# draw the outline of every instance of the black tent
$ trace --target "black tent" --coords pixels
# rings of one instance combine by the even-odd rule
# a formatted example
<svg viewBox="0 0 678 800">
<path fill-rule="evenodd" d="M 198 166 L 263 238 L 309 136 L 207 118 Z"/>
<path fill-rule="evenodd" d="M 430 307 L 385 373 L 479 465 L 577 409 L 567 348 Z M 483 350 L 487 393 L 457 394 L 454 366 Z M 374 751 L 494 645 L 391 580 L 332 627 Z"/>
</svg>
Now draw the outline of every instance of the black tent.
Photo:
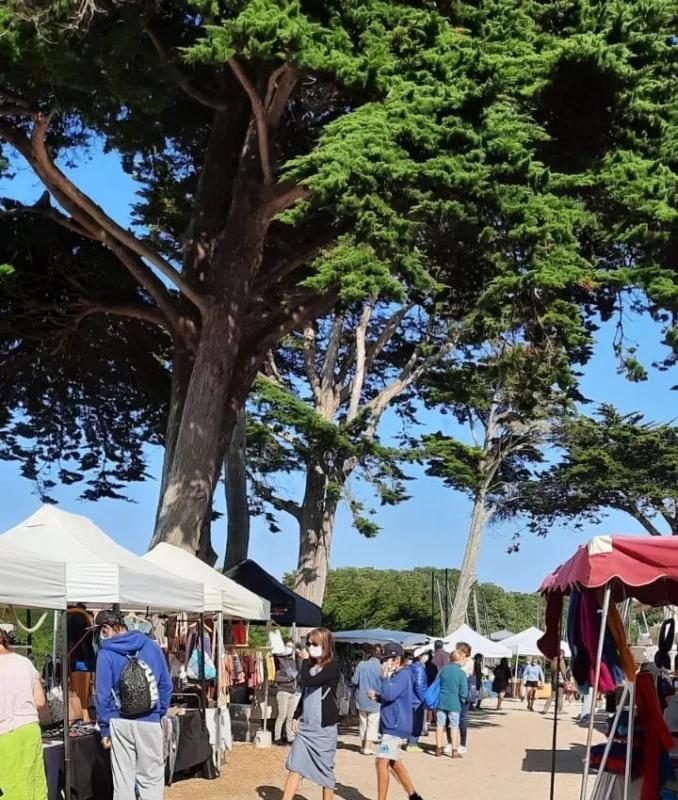
<svg viewBox="0 0 678 800">
<path fill-rule="evenodd" d="M 269 600 L 271 607 L 271 619 L 279 625 L 288 627 L 295 624 L 305 627 L 317 627 L 321 625 L 321 608 L 293 591 L 268 573 L 251 559 L 247 559 L 224 573 L 227 577 L 265 599 Z"/>
</svg>

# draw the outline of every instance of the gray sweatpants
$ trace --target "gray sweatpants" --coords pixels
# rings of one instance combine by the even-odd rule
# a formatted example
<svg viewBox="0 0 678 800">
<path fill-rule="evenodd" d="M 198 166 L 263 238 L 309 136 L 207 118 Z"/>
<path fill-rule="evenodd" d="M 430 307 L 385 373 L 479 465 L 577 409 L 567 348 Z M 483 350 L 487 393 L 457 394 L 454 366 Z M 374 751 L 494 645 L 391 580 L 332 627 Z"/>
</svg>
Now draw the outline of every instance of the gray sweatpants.
<svg viewBox="0 0 678 800">
<path fill-rule="evenodd" d="M 164 775 L 163 736 L 160 723 L 115 719 L 111 722 L 111 757 L 114 791 L 114 800 L 135 800 L 137 789 L 139 800 L 164 800 Z"/>
</svg>

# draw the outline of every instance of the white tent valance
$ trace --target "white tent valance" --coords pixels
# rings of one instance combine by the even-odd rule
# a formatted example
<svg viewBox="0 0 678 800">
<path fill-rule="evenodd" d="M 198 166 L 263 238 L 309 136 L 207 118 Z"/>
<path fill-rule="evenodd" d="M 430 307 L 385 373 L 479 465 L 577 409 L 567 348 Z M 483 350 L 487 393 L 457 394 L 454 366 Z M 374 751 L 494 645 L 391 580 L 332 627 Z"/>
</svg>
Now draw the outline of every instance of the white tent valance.
<svg viewBox="0 0 678 800">
<path fill-rule="evenodd" d="M 270 619 L 270 603 L 214 569 L 198 558 L 185 550 L 167 543 L 160 543 L 142 557 L 144 561 L 172 573 L 202 584 L 203 588 L 203 611 L 221 611 L 231 618 L 244 620 L 263 621 Z"/>
<path fill-rule="evenodd" d="M 499 643 L 491 640 L 479 634 L 467 625 L 462 625 L 459 629 L 447 635 L 444 639 L 446 649 L 453 648 L 457 642 L 463 641 L 469 644 L 472 650 L 472 655 L 481 654 L 486 658 L 492 659 L 511 658 L 511 650 L 505 646 L 505 642 Z"/>
<path fill-rule="evenodd" d="M 66 512 L 51 505 L 44 505 L 29 518 L 0 537 L 0 544 L 10 544 L 35 557 L 64 562 L 66 566 L 66 594 L 68 602 L 83 602 L 92 607 L 105 607 L 116 603 L 125 608 L 148 608 L 154 610 L 180 610 L 201 613 L 204 601 L 202 585 L 176 576 L 156 567 L 117 544 L 86 517 Z"/>
<path fill-rule="evenodd" d="M 334 632 L 335 641 L 348 644 L 355 644 L 382 645 L 388 642 L 397 642 L 404 648 L 409 649 L 429 643 L 430 639 L 429 635 L 407 632 L 403 632 L 381 629 L 366 629 L 364 630 L 357 630 Z"/>
<path fill-rule="evenodd" d="M 8 543 L 4 543 L 0 536 L 0 605 L 14 605 L 32 608 L 65 609 L 67 603 L 66 564 L 45 559 L 26 552 Z"/>
<path fill-rule="evenodd" d="M 531 627 L 502 641 L 502 645 L 510 649 L 513 655 L 528 656 L 543 656 L 537 644 L 538 640 L 544 635 L 542 631 L 535 627 Z M 565 656 L 569 658 L 571 654 L 569 646 L 566 641 L 561 641 L 561 649 L 565 652 Z"/>
</svg>

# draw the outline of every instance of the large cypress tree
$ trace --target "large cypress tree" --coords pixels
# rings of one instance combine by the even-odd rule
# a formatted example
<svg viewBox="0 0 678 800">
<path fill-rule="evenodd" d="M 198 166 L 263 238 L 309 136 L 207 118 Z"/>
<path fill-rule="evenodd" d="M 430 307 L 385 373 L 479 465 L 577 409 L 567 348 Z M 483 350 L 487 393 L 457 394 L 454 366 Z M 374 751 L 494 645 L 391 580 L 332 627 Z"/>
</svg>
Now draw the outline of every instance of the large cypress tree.
<svg viewBox="0 0 678 800">
<path fill-rule="evenodd" d="M 0 137 L 5 155 L 29 165 L 54 201 L 26 209 L 39 237 L 44 216 L 99 246 L 137 286 L 136 302 L 151 307 L 172 342 L 164 466 L 155 537 L 196 550 L 208 531 L 213 491 L 239 409 L 268 350 L 292 330 L 342 302 L 428 291 L 434 283 L 492 282 L 486 303 L 535 305 L 531 336 L 554 326 L 578 336 L 581 304 L 603 302 L 609 311 L 617 287 L 642 286 L 660 305 L 676 304 L 671 275 L 676 253 L 675 172 L 675 8 L 671 2 L 460 3 L 364 1 L 181 0 L 171 3 L 8 0 L 0 13 Z M 142 187 L 133 232 L 120 226 L 63 172 L 70 153 L 100 147 L 115 151 Z M 99 312 L 138 320 L 138 309 L 112 306 Z M 78 335 L 98 336 L 93 313 Z"/>
</svg>

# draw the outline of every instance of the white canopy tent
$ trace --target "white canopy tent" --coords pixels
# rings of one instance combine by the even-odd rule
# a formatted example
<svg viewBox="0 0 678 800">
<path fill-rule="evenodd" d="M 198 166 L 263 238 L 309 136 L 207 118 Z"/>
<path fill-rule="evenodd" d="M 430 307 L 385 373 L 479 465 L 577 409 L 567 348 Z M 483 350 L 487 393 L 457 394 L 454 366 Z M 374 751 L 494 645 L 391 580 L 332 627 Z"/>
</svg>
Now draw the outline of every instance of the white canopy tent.
<svg viewBox="0 0 678 800">
<path fill-rule="evenodd" d="M 0 539 L 0 606 L 18 606 L 62 610 L 66 608 L 67 600 L 66 567 L 64 563 L 35 556 Z"/>
<path fill-rule="evenodd" d="M 544 657 L 537 644 L 538 640 L 544 635 L 542 631 L 535 627 L 531 627 L 506 639 L 502 640 L 501 644 L 510 649 L 513 656 L 537 656 Z M 569 658 L 571 654 L 569 646 L 567 642 L 561 640 L 561 649 L 565 652 L 565 656 Z"/>
<path fill-rule="evenodd" d="M 478 654 L 482 654 L 485 659 L 493 659 L 510 658 L 512 654 L 510 649 L 506 647 L 504 642 L 501 643 L 495 642 L 479 634 L 467 625 L 462 625 L 459 629 L 447 635 L 443 640 L 447 650 L 454 648 L 456 643 L 462 641 L 468 643 L 472 650 L 472 656 Z"/>
<path fill-rule="evenodd" d="M 183 549 L 167 543 L 160 543 L 142 557 L 144 561 L 173 574 L 203 584 L 203 611 L 223 611 L 224 615 L 237 619 L 259 621 L 266 621 L 270 619 L 270 603 L 217 571 L 195 556 Z"/>
<path fill-rule="evenodd" d="M 382 645 L 388 642 L 396 642 L 406 649 L 410 649 L 422 645 L 428 644 L 431 640 L 428 635 L 422 634 L 381 629 L 367 629 L 363 630 L 355 630 L 335 632 L 333 633 L 336 642 L 351 644 L 357 644 Z"/>
<path fill-rule="evenodd" d="M 160 569 L 117 544 L 86 517 L 66 512 L 51 505 L 44 505 L 26 520 L 0 537 L 0 546 L 12 545 L 35 557 L 64 562 L 66 566 L 66 599 L 70 602 L 82 602 L 92 607 L 102 607 L 118 604 L 124 608 L 148 608 L 154 610 L 180 610 L 190 612 L 201 612 L 204 604 L 203 586 Z"/>
</svg>

